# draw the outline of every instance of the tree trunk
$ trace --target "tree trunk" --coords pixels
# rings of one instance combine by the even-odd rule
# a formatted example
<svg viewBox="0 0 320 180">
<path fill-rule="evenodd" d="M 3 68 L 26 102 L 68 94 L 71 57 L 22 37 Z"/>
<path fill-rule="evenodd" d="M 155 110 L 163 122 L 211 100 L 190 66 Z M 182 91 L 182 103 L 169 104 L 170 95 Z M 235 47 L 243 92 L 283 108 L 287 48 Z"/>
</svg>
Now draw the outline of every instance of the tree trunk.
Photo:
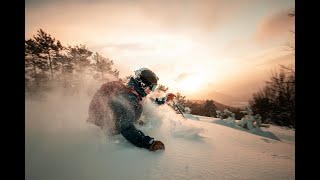
<svg viewBox="0 0 320 180">
<path fill-rule="evenodd" d="M 33 69 L 34 71 L 34 75 L 37 87 L 39 87 L 39 80 L 37 75 L 36 66 L 36 62 L 35 64 L 34 60 L 32 60 Z"/>
<path fill-rule="evenodd" d="M 49 64 L 51 72 L 51 80 L 53 80 L 53 72 L 51 58 L 50 53 L 48 53 L 49 57 L 48 55 L 49 60 Z"/>
<path fill-rule="evenodd" d="M 34 75 L 37 87 L 39 87 L 39 81 L 37 76 L 36 67 L 37 66 L 33 65 L 34 73 Z"/>
</svg>

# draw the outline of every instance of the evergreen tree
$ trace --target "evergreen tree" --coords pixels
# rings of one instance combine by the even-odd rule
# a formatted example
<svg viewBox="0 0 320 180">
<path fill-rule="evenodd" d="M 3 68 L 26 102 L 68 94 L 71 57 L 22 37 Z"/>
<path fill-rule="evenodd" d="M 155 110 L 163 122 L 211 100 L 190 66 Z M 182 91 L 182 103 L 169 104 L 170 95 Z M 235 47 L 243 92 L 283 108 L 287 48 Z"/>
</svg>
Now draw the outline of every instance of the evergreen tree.
<svg viewBox="0 0 320 180">
<path fill-rule="evenodd" d="M 73 47 L 69 46 L 67 47 L 68 53 L 67 52 L 68 57 L 74 64 L 74 68 L 77 73 L 83 73 L 85 69 L 86 69 L 90 66 L 90 62 L 89 58 L 92 54 L 92 52 L 87 49 L 85 45 L 83 45 L 79 44 L 81 45 L 76 45 Z"/>
<path fill-rule="evenodd" d="M 38 47 L 40 51 L 39 55 L 38 53 L 39 58 L 44 59 L 46 59 L 48 62 L 49 67 L 51 75 L 51 80 L 53 80 L 53 70 L 55 70 L 59 68 L 57 61 L 57 59 L 53 58 L 59 51 L 63 48 L 60 42 L 61 41 L 58 41 L 56 42 L 55 38 L 52 38 L 51 35 L 48 34 L 41 29 L 37 31 L 37 35 L 35 36 L 33 36 Z M 45 69 L 43 68 L 42 68 L 43 70 Z"/>
<path fill-rule="evenodd" d="M 108 78 L 104 76 L 107 74 L 108 74 L 112 75 L 118 78 L 119 74 L 119 71 L 117 70 L 112 71 L 113 60 L 111 60 L 107 58 L 104 57 L 98 53 L 96 53 L 93 57 L 94 62 L 92 66 L 99 74 L 100 72 L 100 79 L 103 80 L 108 80 Z"/>
<path fill-rule="evenodd" d="M 167 92 L 169 88 L 164 86 L 165 85 L 159 85 L 157 88 L 157 90 L 165 92 Z"/>
<path fill-rule="evenodd" d="M 29 91 L 34 81 L 35 88 L 34 86 L 32 90 L 33 91 L 39 90 L 41 83 L 45 81 L 49 78 L 48 77 L 45 72 L 48 68 L 48 65 L 46 60 L 42 58 L 41 58 L 40 54 L 42 51 L 38 44 L 34 41 L 34 40 L 30 39 L 25 41 L 25 69 L 26 91 Z"/>
<path fill-rule="evenodd" d="M 178 108 L 182 110 L 186 107 L 186 96 L 184 96 L 180 93 L 178 92 L 176 95 L 175 99 L 177 104 Z"/>
<path fill-rule="evenodd" d="M 215 117 L 216 115 L 216 111 L 217 107 L 215 105 L 213 100 L 206 100 L 204 104 L 202 109 L 203 111 L 203 115 L 206 116 L 211 117 Z"/>
</svg>

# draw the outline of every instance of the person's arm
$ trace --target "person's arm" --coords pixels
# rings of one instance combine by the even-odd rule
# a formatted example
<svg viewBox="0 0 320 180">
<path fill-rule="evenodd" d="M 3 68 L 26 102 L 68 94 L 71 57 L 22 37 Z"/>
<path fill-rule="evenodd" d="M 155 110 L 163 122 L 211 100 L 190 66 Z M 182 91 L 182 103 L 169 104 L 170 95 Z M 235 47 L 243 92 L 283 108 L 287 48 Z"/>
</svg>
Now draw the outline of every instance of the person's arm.
<svg viewBox="0 0 320 180">
<path fill-rule="evenodd" d="M 154 142 L 154 138 L 148 137 L 150 136 L 143 135 L 145 134 L 141 131 L 136 129 L 134 125 L 131 123 L 127 125 L 124 125 L 120 126 L 120 131 L 123 136 L 130 142 L 136 146 L 142 148 L 144 148 L 149 149 L 153 142 Z"/>
<path fill-rule="evenodd" d="M 124 100 L 122 101 L 118 99 L 118 100 L 112 103 L 114 114 L 115 121 L 116 123 L 120 133 L 130 142 L 136 146 L 142 148 L 149 148 L 154 140 L 150 137 L 145 135 L 144 133 L 139 130 L 137 130 L 133 123 L 136 117 L 135 118 L 135 113 L 134 108 L 136 107 L 128 107 L 129 105 L 128 101 Z"/>
<path fill-rule="evenodd" d="M 166 149 L 165 148 L 164 144 L 160 141 L 154 140 L 155 139 L 145 135 L 144 134 L 142 131 L 136 129 L 134 125 L 131 123 L 127 124 L 129 125 L 123 125 L 119 128 L 123 129 L 121 130 L 121 134 L 130 142 L 136 146 L 138 147 L 145 148 L 151 151 L 162 150 Z"/>
<path fill-rule="evenodd" d="M 154 138 L 152 138 L 146 135 L 141 131 L 136 129 L 132 122 L 128 121 L 129 116 L 122 116 L 120 122 L 120 133 L 130 142 L 136 146 L 141 148 L 145 148 L 151 151 L 161 150 L 162 148 L 164 151 L 165 147 L 164 144 L 160 141 L 154 140 Z"/>
<path fill-rule="evenodd" d="M 118 129 L 123 136 L 125 138 L 131 143 L 136 146 L 141 148 L 145 148 L 151 151 L 157 151 L 155 150 L 165 149 L 164 145 L 161 141 L 157 141 L 150 137 L 146 135 L 141 131 L 137 129 L 136 128 L 133 123 L 137 120 L 136 112 L 138 111 L 140 107 L 139 108 L 138 102 L 132 97 L 134 96 L 129 96 L 129 100 L 125 98 L 120 96 L 116 100 L 112 102 L 112 107 L 114 111 L 114 115 L 115 121 L 117 124 Z"/>
</svg>

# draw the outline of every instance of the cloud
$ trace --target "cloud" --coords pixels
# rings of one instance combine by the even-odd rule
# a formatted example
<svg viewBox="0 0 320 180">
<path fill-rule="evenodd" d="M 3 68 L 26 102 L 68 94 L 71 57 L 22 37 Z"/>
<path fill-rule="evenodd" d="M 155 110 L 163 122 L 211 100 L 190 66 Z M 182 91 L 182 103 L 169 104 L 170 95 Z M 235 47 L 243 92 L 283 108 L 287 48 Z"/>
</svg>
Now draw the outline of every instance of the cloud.
<svg viewBox="0 0 320 180">
<path fill-rule="evenodd" d="M 181 73 L 183 74 L 179 74 L 175 79 L 175 81 L 182 81 L 188 78 L 191 74 L 187 73 Z"/>
<path fill-rule="evenodd" d="M 119 49 L 123 50 L 127 49 L 138 50 L 143 50 L 148 49 L 146 50 L 153 49 L 152 47 L 143 45 L 144 44 L 134 43 L 125 43 L 123 44 L 111 44 L 104 46 L 106 47 L 110 47 Z"/>
<path fill-rule="evenodd" d="M 253 54 L 253 53 L 249 56 L 243 57 L 239 59 L 239 63 L 243 65 L 243 67 L 249 67 L 247 66 L 253 67 L 257 67 L 261 68 L 263 67 L 267 68 L 276 64 L 283 64 L 281 63 L 289 64 L 293 63 L 295 59 L 294 60 L 294 55 L 292 51 L 286 51 L 284 45 L 280 46 L 277 46 L 258 51 Z"/>
<path fill-rule="evenodd" d="M 124 31 L 132 33 L 151 32 L 167 32 L 183 34 L 186 33 L 196 35 L 200 32 L 212 32 L 222 23 L 228 23 L 228 20 L 232 20 L 235 16 L 237 12 L 241 11 L 241 7 L 245 7 L 245 3 L 237 1 L 232 3 L 215 0 L 203 0 L 199 2 L 198 0 L 183 0 L 170 1 L 166 0 L 160 1 L 139 0 L 135 1 L 108 1 L 94 0 L 93 2 L 84 0 L 76 1 L 69 0 L 63 1 L 59 0 L 54 2 L 34 0 L 28 0 L 26 3 L 26 25 L 29 29 L 32 26 L 52 26 L 52 24 L 62 26 L 64 31 L 69 32 L 68 36 L 72 35 L 70 32 L 78 31 L 83 32 L 93 32 L 98 36 L 108 33 L 120 33 Z"/>
<path fill-rule="evenodd" d="M 287 11 L 283 11 L 275 13 L 265 17 L 259 25 L 255 34 L 254 37 L 256 41 L 261 43 L 266 41 L 270 41 L 287 33 L 294 29 L 294 23 L 295 19 L 294 18 L 289 16 L 288 14 L 293 10 L 285 10 Z"/>
<path fill-rule="evenodd" d="M 59 3 L 68 4 L 80 4 L 97 3 L 108 2 L 109 4 L 111 3 L 126 2 L 130 2 L 130 0 L 125 1 L 123 0 L 119 1 L 115 0 L 54 0 L 56 1 L 48 0 L 25 0 L 25 5 L 26 7 L 35 6 L 46 6 L 54 4 L 61 4 Z"/>
<path fill-rule="evenodd" d="M 217 0 L 200 0 L 202 1 L 194 0 L 180 0 L 172 1 L 164 0 L 162 1 L 143 1 L 140 7 L 144 15 L 151 21 L 155 21 L 161 24 L 161 28 L 162 27 L 169 31 L 177 31 L 182 32 L 186 31 L 197 32 L 209 32 L 213 31 L 217 28 L 220 23 L 225 23 L 233 18 L 235 14 L 239 12 L 245 3 L 237 1 L 229 2 Z"/>
<path fill-rule="evenodd" d="M 177 77 L 176 79 L 175 77 L 175 80 L 176 82 L 184 80 L 193 74 L 191 73 L 181 73 L 183 74 L 179 74 Z"/>
<path fill-rule="evenodd" d="M 277 54 L 268 58 L 268 57 L 264 59 L 262 57 L 262 59 L 257 65 L 257 66 L 261 66 L 268 67 L 275 65 L 283 65 L 294 64 L 295 59 L 293 54 L 289 52 L 284 52 L 282 53 Z"/>
<path fill-rule="evenodd" d="M 156 48 L 151 45 L 147 45 L 140 43 L 118 43 L 120 44 L 112 43 L 108 43 L 110 44 L 98 45 L 93 45 L 89 47 L 97 51 L 101 51 L 110 50 L 118 52 L 129 51 L 135 51 L 135 53 L 138 51 L 146 51 L 153 50 Z"/>
</svg>

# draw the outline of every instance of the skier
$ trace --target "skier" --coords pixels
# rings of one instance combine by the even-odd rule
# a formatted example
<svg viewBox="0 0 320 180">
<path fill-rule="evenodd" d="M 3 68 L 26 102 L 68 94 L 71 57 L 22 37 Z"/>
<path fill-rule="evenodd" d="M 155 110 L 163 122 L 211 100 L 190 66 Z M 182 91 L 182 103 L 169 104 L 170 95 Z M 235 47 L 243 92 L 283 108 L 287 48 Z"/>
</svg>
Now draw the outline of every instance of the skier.
<svg viewBox="0 0 320 180">
<path fill-rule="evenodd" d="M 136 146 L 141 148 L 145 148 L 151 151 L 164 150 L 165 146 L 162 142 L 144 134 L 143 132 L 137 129 L 134 125 L 140 119 L 143 109 L 141 101 L 152 91 L 155 91 L 159 79 L 156 74 L 147 68 L 142 68 L 134 72 L 136 77 L 131 77 L 127 85 L 125 85 L 119 81 L 110 82 L 103 84 L 93 97 L 90 104 L 88 122 L 92 123 L 109 132 L 109 135 L 113 135 L 120 134 L 130 142 Z M 160 105 L 164 103 L 162 102 L 154 102 Z M 172 100 L 172 98 L 166 98 L 166 101 Z"/>
</svg>

